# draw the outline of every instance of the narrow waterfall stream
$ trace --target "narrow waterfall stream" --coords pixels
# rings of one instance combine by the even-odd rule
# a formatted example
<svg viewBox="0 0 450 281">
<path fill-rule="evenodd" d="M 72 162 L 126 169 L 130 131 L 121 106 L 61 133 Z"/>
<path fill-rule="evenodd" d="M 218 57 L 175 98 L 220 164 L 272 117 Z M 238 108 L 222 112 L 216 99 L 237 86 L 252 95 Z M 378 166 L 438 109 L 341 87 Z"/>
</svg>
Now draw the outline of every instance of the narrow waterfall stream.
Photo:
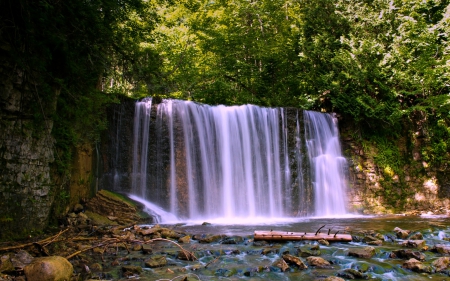
<svg viewBox="0 0 450 281">
<path fill-rule="evenodd" d="M 281 108 L 268 108 L 251 105 L 233 106 L 210 106 L 189 101 L 167 99 L 155 105 L 150 97 L 135 103 L 132 139 L 129 150 L 128 167 L 121 169 L 113 166 L 115 187 L 121 181 L 121 189 L 151 202 L 172 215 L 184 220 L 210 220 L 217 219 L 234 221 L 238 219 L 257 220 L 304 216 L 340 216 L 346 214 L 346 182 L 345 177 L 346 159 L 342 156 L 336 119 L 330 114 Z M 126 173 L 127 180 L 117 180 L 118 175 Z M 121 120 L 122 126 L 132 126 Z M 115 154 L 120 154 L 124 151 L 118 148 Z"/>
</svg>

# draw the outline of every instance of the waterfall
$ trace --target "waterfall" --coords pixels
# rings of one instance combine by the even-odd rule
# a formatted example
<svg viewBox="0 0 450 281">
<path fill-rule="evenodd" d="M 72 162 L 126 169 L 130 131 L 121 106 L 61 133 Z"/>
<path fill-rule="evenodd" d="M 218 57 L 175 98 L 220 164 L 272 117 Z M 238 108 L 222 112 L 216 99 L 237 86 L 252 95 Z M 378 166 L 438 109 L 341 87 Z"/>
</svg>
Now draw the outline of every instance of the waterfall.
<svg viewBox="0 0 450 281">
<path fill-rule="evenodd" d="M 311 168 L 315 205 L 315 215 L 326 217 L 344 215 L 346 214 L 346 183 L 343 176 L 346 168 L 346 159 L 342 156 L 336 120 L 332 115 L 309 111 L 305 111 L 305 135 Z"/>
<path fill-rule="evenodd" d="M 194 220 L 250 218 L 274 218 L 304 216 L 330 216 L 346 214 L 345 190 L 346 186 L 345 175 L 346 162 L 341 153 L 336 119 L 330 114 L 282 108 L 268 108 L 251 105 L 231 106 L 210 106 L 193 102 L 167 99 L 155 105 L 150 97 L 135 103 L 132 141 L 129 145 L 130 161 L 128 187 L 124 185 L 125 180 L 113 180 L 122 184 L 122 189 L 149 201 L 166 211 L 180 218 Z M 113 167 L 115 176 L 127 173 L 124 168 L 119 172 Z M 127 125 L 123 121 L 115 123 Z"/>
</svg>

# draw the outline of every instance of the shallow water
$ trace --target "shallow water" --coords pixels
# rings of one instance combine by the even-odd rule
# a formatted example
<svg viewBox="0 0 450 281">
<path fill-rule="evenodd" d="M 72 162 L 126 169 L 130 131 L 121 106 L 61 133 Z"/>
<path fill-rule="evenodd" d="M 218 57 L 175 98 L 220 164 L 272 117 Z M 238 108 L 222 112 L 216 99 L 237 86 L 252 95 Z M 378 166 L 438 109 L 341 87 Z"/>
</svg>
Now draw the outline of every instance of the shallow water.
<svg viewBox="0 0 450 281">
<path fill-rule="evenodd" d="M 405 260 L 388 258 L 391 251 L 400 248 L 399 244 L 401 240 L 392 241 L 389 237 L 395 238 L 394 228 L 397 227 L 414 232 L 421 232 L 430 248 L 435 244 L 448 244 L 442 239 L 450 236 L 450 218 L 435 216 L 422 217 L 392 216 L 375 216 L 373 217 L 322 218 L 308 218 L 292 220 L 258 222 L 242 221 L 237 224 L 226 224 L 221 220 L 214 221 L 209 225 L 201 225 L 202 222 L 189 222 L 185 224 L 169 225 L 165 226 L 192 234 L 224 234 L 230 236 L 240 236 L 245 237 L 244 243 L 239 243 L 235 245 L 225 245 L 216 243 L 208 244 L 203 244 L 193 241 L 189 247 L 197 253 L 201 253 L 198 262 L 181 262 L 173 259 L 172 264 L 189 269 L 183 274 L 192 276 L 190 280 L 315 280 L 329 276 L 334 276 L 346 269 L 350 268 L 363 272 L 368 280 L 450 280 L 448 273 L 416 273 L 402 268 L 402 264 Z M 331 262 L 333 267 L 324 269 L 310 267 L 304 271 L 291 266 L 288 271 L 282 272 L 272 265 L 284 252 L 296 255 L 299 249 L 309 250 L 317 242 L 272 242 L 268 245 L 263 247 L 268 253 L 262 254 L 261 247 L 255 247 L 251 240 L 255 230 L 278 230 L 298 232 L 314 232 L 324 225 L 321 232 L 327 232 L 330 228 L 332 233 L 348 233 L 355 235 L 370 231 L 379 232 L 385 236 L 385 241 L 383 246 L 376 247 L 376 255 L 370 259 L 355 258 L 348 256 L 348 249 L 366 247 L 365 243 L 360 242 L 340 243 L 332 243 L 328 246 L 320 245 L 320 257 Z M 152 269 L 147 273 L 156 278 L 171 278 L 165 272 L 159 269 Z M 442 255 L 425 251 L 426 259 L 424 263 L 428 265 Z M 196 263 L 197 269 L 192 269 Z"/>
<path fill-rule="evenodd" d="M 366 231 L 373 230 L 377 232 L 384 233 L 393 232 L 394 227 L 415 231 L 420 231 L 424 234 L 434 235 L 432 231 L 447 229 L 447 234 L 450 235 L 448 232 L 450 227 L 450 217 L 444 216 L 412 216 L 393 215 L 391 216 L 357 216 L 337 218 L 308 218 L 286 219 L 274 219 L 266 220 L 262 219 L 236 220 L 234 224 L 228 220 L 222 220 L 206 221 L 211 225 L 202 225 L 203 221 L 193 221 L 171 225 L 176 229 L 181 229 L 189 233 L 198 234 L 208 233 L 213 234 L 238 235 L 242 236 L 253 235 L 255 230 L 275 230 L 297 232 L 316 232 L 321 226 L 325 225 L 321 232 L 327 232 L 330 228 L 332 233 L 338 232 L 353 234 L 362 231 Z"/>
</svg>

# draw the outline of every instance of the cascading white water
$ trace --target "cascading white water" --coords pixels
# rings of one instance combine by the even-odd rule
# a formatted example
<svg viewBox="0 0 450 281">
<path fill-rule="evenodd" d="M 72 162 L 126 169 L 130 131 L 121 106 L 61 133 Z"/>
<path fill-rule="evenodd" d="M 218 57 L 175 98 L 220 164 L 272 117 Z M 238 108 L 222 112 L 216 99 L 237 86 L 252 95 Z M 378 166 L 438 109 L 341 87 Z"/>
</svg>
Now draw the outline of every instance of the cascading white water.
<svg viewBox="0 0 450 281">
<path fill-rule="evenodd" d="M 135 109 L 132 170 L 131 175 L 131 192 L 160 206 L 179 217 L 196 220 L 223 218 L 227 219 L 246 218 L 278 218 L 297 214 L 310 215 L 305 209 L 295 206 L 307 194 L 315 194 L 315 216 L 331 216 L 345 214 L 345 182 L 342 170 L 345 159 L 341 156 L 337 128 L 331 115 L 313 112 L 304 112 L 305 124 L 306 145 L 311 163 L 315 192 L 306 191 L 304 184 L 302 155 L 303 155 L 299 120 L 289 133 L 286 110 L 282 108 L 265 108 L 252 105 L 232 106 L 209 106 L 187 101 L 165 100 L 158 105 L 154 124 L 150 124 L 151 98 L 136 103 Z M 294 152 L 290 151 L 288 140 L 291 134 L 295 134 Z M 157 133 L 153 138 L 149 136 L 149 126 L 155 126 Z M 294 161 L 296 168 L 291 171 L 291 166 Z M 296 178 L 292 179 L 292 171 L 296 172 Z"/>
<path fill-rule="evenodd" d="M 305 135 L 311 168 L 315 203 L 315 216 L 323 217 L 338 216 L 346 215 L 346 184 L 344 175 L 347 163 L 345 158 L 342 156 L 336 120 L 332 115 L 309 111 L 305 111 L 304 115 L 305 121 Z"/>
</svg>

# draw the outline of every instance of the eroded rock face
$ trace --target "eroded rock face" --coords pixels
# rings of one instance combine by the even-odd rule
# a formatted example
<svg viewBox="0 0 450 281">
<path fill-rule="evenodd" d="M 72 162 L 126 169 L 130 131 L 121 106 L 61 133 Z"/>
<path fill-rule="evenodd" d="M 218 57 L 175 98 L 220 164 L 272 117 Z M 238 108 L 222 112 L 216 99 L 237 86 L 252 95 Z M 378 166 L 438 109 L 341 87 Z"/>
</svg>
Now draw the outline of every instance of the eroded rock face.
<svg viewBox="0 0 450 281">
<path fill-rule="evenodd" d="M 0 65 L 0 182 L 0 220 L 2 231 L 0 231 L 0 239 L 7 239 L 13 236 L 22 236 L 31 230 L 42 230 L 47 224 L 50 211 L 55 195 L 55 186 L 51 174 L 50 165 L 54 160 L 54 154 L 53 150 L 55 141 L 52 135 L 53 123 L 49 118 L 56 109 L 56 97 L 58 93 L 54 91 L 54 97 L 48 97 L 48 101 L 40 100 L 46 119 L 36 117 L 36 93 L 32 90 L 39 86 L 32 81 L 32 77 L 25 78 L 23 72 L 14 67 L 8 66 L 4 59 Z"/>
<path fill-rule="evenodd" d="M 73 267 L 71 263 L 66 259 L 62 257 L 58 256 L 52 256 L 48 257 L 43 257 L 34 259 L 31 263 L 24 268 L 25 275 L 27 280 L 40 281 L 69 281 L 72 276 L 73 272 Z"/>
</svg>

